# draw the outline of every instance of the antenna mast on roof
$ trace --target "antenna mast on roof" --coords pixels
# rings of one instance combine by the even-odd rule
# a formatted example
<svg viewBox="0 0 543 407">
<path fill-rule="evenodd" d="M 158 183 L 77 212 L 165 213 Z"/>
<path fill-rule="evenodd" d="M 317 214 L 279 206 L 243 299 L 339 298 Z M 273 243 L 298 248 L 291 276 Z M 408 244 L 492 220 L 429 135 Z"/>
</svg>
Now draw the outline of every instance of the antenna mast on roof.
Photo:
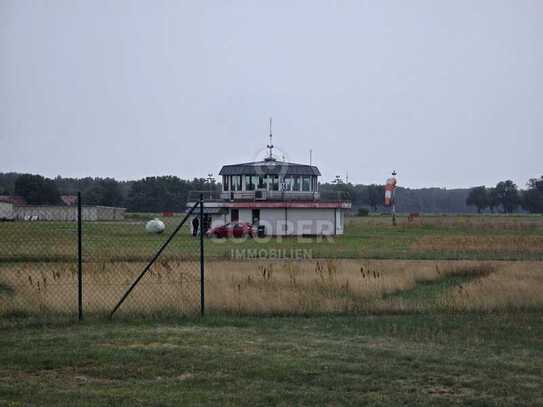
<svg viewBox="0 0 543 407">
<path fill-rule="evenodd" d="M 268 161 L 272 161 L 274 160 L 272 152 L 273 152 L 273 147 L 274 147 L 272 143 L 272 119 L 270 116 L 270 126 L 269 143 L 267 146 L 267 147 L 269 150 L 269 154 L 267 158 L 264 160 Z"/>
</svg>

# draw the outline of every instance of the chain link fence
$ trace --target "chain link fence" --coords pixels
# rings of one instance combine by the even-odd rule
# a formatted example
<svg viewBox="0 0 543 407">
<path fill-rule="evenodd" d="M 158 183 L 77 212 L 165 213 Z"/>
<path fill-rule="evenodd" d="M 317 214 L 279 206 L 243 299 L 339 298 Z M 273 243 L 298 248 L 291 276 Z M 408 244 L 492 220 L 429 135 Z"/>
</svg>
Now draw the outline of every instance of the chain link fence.
<svg viewBox="0 0 543 407">
<path fill-rule="evenodd" d="M 58 314 L 77 316 L 78 311 L 77 304 L 77 225 L 73 222 L 65 222 L 13 221 L 11 222 L 0 222 L 0 315 L 29 315 Z"/>
<path fill-rule="evenodd" d="M 77 208 L 73 207 L 76 214 L 72 220 L 17 220 L 0 222 L 0 317 L 19 316 L 45 316 L 60 315 L 77 318 L 80 311 L 86 316 L 109 317 L 123 296 L 143 271 L 147 270 L 117 310 L 115 315 L 136 316 L 191 315 L 199 313 L 201 305 L 200 275 L 201 269 L 200 238 L 191 236 L 186 220 L 188 214 L 160 218 L 166 229 L 161 233 L 149 233 L 145 228 L 147 221 L 152 218 L 146 214 L 127 214 L 124 219 L 92 221 L 83 217 L 79 231 L 77 219 Z M 192 209 L 198 214 L 198 204 Z M 77 250 L 80 241 L 81 251 Z"/>
</svg>

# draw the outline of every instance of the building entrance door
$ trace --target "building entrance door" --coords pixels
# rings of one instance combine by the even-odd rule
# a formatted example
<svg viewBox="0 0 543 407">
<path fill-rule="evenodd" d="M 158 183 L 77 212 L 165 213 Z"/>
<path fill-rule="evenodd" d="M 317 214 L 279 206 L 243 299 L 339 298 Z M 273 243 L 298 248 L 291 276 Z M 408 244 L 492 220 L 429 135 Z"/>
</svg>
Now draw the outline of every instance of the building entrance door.
<svg viewBox="0 0 543 407">
<path fill-rule="evenodd" d="M 239 220 L 239 210 L 237 209 L 231 209 L 231 217 L 230 221 L 233 222 L 238 222 Z"/>
<path fill-rule="evenodd" d="M 252 224 L 254 225 L 258 225 L 260 220 L 260 210 L 258 209 L 253 209 L 252 212 Z"/>
<path fill-rule="evenodd" d="M 203 224 L 201 229 L 201 233 L 204 233 L 208 231 L 211 227 L 212 223 L 212 219 L 211 215 L 207 214 L 204 214 L 203 219 Z"/>
</svg>

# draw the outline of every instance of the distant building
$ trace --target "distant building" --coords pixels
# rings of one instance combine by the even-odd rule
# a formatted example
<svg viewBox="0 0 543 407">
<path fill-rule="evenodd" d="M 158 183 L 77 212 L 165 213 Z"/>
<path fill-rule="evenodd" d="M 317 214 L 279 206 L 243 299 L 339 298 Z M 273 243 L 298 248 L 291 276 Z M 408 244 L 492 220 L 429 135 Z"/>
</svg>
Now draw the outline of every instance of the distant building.
<svg viewBox="0 0 543 407">
<path fill-rule="evenodd" d="M 262 161 L 223 166 L 219 174 L 222 178 L 222 191 L 214 196 L 205 195 L 204 212 L 204 230 L 232 222 L 245 222 L 264 227 L 266 235 L 341 235 L 344 230 L 344 212 L 351 208 L 351 202 L 337 195 L 324 197 L 320 195 L 318 178 L 321 174 L 316 166 L 281 161 L 274 159 L 270 147 L 269 157 Z M 195 203 L 197 196 L 193 194 L 188 205 L 189 209 Z"/>
<path fill-rule="evenodd" d="M 19 205 L 19 206 L 27 204 L 26 200 L 22 197 L 17 195 L 0 195 L 0 202 L 10 203 L 14 205 Z"/>
<path fill-rule="evenodd" d="M 13 206 L 13 219 L 25 221 L 75 221 L 77 218 L 77 208 L 68 206 L 34 205 L 26 205 L 24 206 Z M 87 221 L 106 221 L 123 220 L 127 209 L 123 208 L 100 206 L 82 206 L 82 220 Z"/>
<path fill-rule="evenodd" d="M 77 203 L 77 195 L 61 195 L 61 200 L 65 206 L 75 206 Z"/>
<path fill-rule="evenodd" d="M 21 196 L 0 195 L 0 220 L 42 221 L 75 221 L 77 218 L 77 195 L 61 195 L 62 205 L 28 205 L 26 201 Z M 82 219 L 86 221 L 104 221 L 123 220 L 125 216 L 126 208 L 102 206 L 82 206 Z"/>
<path fill-rule="evenodd" d="M 9 202 L 1 201 L 0 202 L 0 221 L 7 220 L 13 220 L 14 216 L 13 209 L 13 204 Z"/>
<path fill-rule="evenodd" d="M 42 221 L 75 221 L 77 218 L 77 208 L 71 203 L 72 199 L 63 200 L 66 205 L 28 205 L 23 198 L 16 196 L 8 196 L 2 195 L 0 198 L 0 220 Z M 104 221 L 123 220 L 127 209 L 123 208 L 100 206 L 84 206 L 82 209 L 82 219 L 88 221 Z"/>
</svg>

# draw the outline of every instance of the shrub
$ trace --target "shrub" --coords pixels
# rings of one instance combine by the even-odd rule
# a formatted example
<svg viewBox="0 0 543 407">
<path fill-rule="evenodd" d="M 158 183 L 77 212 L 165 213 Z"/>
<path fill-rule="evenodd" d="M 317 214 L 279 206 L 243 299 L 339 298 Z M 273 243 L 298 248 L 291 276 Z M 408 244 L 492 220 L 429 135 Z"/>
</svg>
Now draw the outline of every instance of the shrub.
<svg viewBox="0 0 543 407">
<path fill-rule="evenodd" d="M 358 216 L 368 216 L 369 214 L 369 209 L 365 208 L 359 208 L 358 211 Z"/>
</svg>

